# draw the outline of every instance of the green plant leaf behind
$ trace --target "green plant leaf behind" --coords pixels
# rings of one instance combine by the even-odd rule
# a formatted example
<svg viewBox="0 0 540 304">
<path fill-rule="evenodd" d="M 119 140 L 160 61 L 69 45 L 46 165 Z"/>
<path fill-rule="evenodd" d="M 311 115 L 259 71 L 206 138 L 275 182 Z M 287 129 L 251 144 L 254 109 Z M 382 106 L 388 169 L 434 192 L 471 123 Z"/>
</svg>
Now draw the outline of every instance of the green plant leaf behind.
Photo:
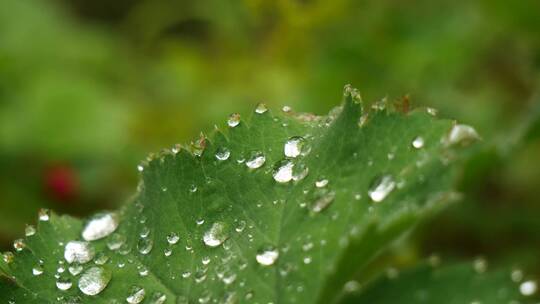
<svg viewBox="0 0 540 304">
<path fill-rule="evenodd" d="M 83 222 L 42 212 L 36 233 L 30 226 L 26 238 L 16 241 L 14 255 L 6 254 L 0 264 L 0 270 L 12 280 L 9 286 L 3 283 L 0 299 L 17 303 L 53 302 L 78 303 L 221 303 L 328 303 L 336 300 L 344 284 L 367 264 L 373 257 L 424 217 L 443 207 L 455 197 L 452 188 L 463 144 L 477 137 L 472 128 L 436 118 L 428 108 L 401 114 L 391 103 L 379 102 L 363 113 L 359 93 L 347 85 L 343 104 L 325 116 L 298 114 L 286 108 L 280 113 L 272 113 L 262 105 L 258 106 L 250 119 L 244 120 L 234 113 L 228 120 L 224 132 L 217 130 L 207 138 L 203 136 L 188 146 L 178 146 L 151 156 L 139 166 L 142 179 L 133 201 L 116 213 L 103 213 Z"/>
<path fill-rule="evenodd" d="M 498 270 L 492 271 L 486 270 L 485 265 L 477 263 L 461 263 L 447 266 L 421 265 L 398 274 L 396 271 L 393 275 L 381 278 L 363 291 L 356 290 L 343 299 L 342 304 L 351 303 L 376 303 L 380 304 L 391 303 L 438 303 L 442 304 L 479 303 L 503 304 L 512 303 L 535 303 L 538 299 L 535 293 L 537 288 L 536 281 L 528 279 L 522 270 L 516 269 L 508 271 Z M 355 285 L 349 282 L 351 292 Z"/>
</svg>

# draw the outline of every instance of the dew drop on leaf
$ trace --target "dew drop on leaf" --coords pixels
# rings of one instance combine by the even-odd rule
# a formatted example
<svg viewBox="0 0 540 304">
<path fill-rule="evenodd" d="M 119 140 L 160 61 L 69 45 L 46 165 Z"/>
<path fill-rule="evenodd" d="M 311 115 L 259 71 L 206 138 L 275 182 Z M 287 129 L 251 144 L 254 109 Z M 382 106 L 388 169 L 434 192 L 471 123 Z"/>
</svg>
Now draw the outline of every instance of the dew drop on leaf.
<svg viewBox="0 0 540 304">
<path fill-rule="evenodd" d="M 69 290 L 72 286 L 73 285 L 72 281 L 68 277 L 62 276 L 56 280 L 56 286 L 59 290 L 64 291 Z"/>
<path fill-rule="evenodd" d="M 276 163 L 275 168 L 274 166 L 273 176 L 274 180 L 279 183 L 286 183 L 292 180 L 293 176 L 293 169 L 294 165 L 292 161 L 284 159 Z"/>
<path fill-rule="evenodd" d="M 23 239 L 16 239 L 13 243 L 13 245 L 14 249 L 18 252 L 22 251 L 26 246 L 26 245 Z"/>
<path fill-rule="evenodd" d="M 472 127 L 467 125 L 461 124 L 455 124 L 452 128 L 447 136 L 443 141 L 445 145 L 449 146 L 462 143 L 462 144 L 466 144 L 479 138 L 477 131 Z"/>
<path fill-rule="evenodd" d="M 78 264 L 75 264 L 68 267 L 68 269 L 69 273 L 73 275 L 73 276 L 77 276 L 78 275 L 82 272 L 83 268 L 82 266 Z"/>
<path fill-rule="evenodd" d="M 178 235 L 175 232 L 171 232 L 171 233 L 167 235 L 167 242 L 172 245 L 176 244 L 179 240 L 180 239 Z"/>
<path fill-rule="evenodd" d="M 267 106 L 263 103 L 258 103 L 258 104 L 255 109 L 255 113 L 259 114 L 263 114 L 267 112 Z"/>
<path fill-rule="evenodd" d="M 84 264 L 92 260 L 95 255 L 95 251 L 91 244 L 87 242 L 81 241 L 69 241 L 65 246 L 64 253 L 64 257 L 67 262 L 71 264 L 72 263 Z"/>
<path fill-rule="evenodd" d="M 232 128 L 233 128 L 239 125 L 240 121 L 240 115 L 238 113 L 234 113 L 230 115 L 227 121 L 227 125 Z"/>
<path fill-rule="evenodd" d="M 168 297 L 164 294 L 160 292 L 155 292 L 150 299 L 150 304 L 162 304 L 166 302 L 167 298 Z"/>
<path fill-rule="evenodd" d="M 115 233 L 114 235 L 113 233 L 107 241 L 107 246 L 110 250 L 114 251 L 120 249 L 123 244 L 125 243 L 126 239 L 126 237 L 125 236 L 121 234 Z"/>
<path fill-rule="evenodd" d="M 373 181 L 371 186 L 368 192 L 369 197 L 375 202 L 380 202 L 384 200 L 395 188 L 396 184 L 394 180 L 391 175 L 384 175 L 377 178 Z"/>
<path fill-rule="evenodd" d="M 331 191 L 333 192 L 324 193 L 314 201 L 312 205 L 312 210 L 313 212 L 318 213 L 324 210 L 330 206 L 334 200 L 335 196 L 335 192 Z"/>
<path fill-rule="evenodd" d="M 477 257 L 473 262 L 473 269 L 478 273 L 484 273 L 487 269 L 488 263 L 487 265 L 487 260 L 481 257 Z"/>
<path fill-rule="evenodd" d="M 276 248 L 272 247 L 267 247 L 262 250 L 259 251 L 256 256 L 256 260 L 260 265 L 265 266 L 269 266 L 274 264 L 278 258 L 279 256 L 279 252 Z"/>
<path fill-rule="evenodd" d="M 284 146 L 284 152 L 285 156 L 292 158 L 296 158 L 300 155 L 305 155 L 308 151 L 306 143 L 304 138 L 300 136 L 296 136 L 289 138 L 286 142 Z"/>
<path fill-rule="evenodd" d="M 224 161 L 228 159 L 229 159 L 230 155 L 230 150 L 225 147 L 221 147 L 217 149 L 215 156 L 216 159 L 220 161 Z"/>
<path fill-rule="evenodd" d="M 32 273 L 34 276 L 38 276 L 42 274 L 43 274 L 44 271 L 42 266 L 40 265 L 36 265 L 36 266 L 32 268 Z"/>
<path fill-rule="evenodd" d="M 245 164 L 248 168 L 252 169 L 256 169 L 259 168 L 265 164 L 266 159 L 263 153 L 261 152 L 252 152 L 250 156 L 246 161 Z"/>
<path fill-rule="evenodd" d="M 423 137 L 419 136 L 418 136 L 414 138 L 412 142 L 412 146 L 417 149 L 419 149 L 423 148 L 424 144 L 424 140 Z"/>
<path fill-rule="evenodd" d="M 137 244 L 137 248 L 140 254 L 146 255 L 150 253 L 153 248 L 153 243 L 152 239 L 148 238 L 140 238 Z"/>
<path fill-rule="evenodd" d="M 87 295 L 93 296 L 98 294 L 106 288 L 111 279 L 111 273 L 103 268 L 101 267 L 91 267 L 84 272 L 78 282 L 78 286 L 81 291 L 82 292 Z"/>
<path fill-rule="evenodd" d="M 33 236 L 36 232 L 36 228 L 32 225 L 26 225 L 25 230 L 25 236 L 30 237 L 28 236 Z"/>
<path fill-rule="evenodd" d="M 116 214 L 112 213 L 102 213 L 94 216 L 87 222 L 82 232 L 82 237 L 87 241 L 92 241 L 100 239 L 105 237 L 111 234 L 117 229 L 118 225 L 118 218 Z"/>
<path fill-rule="evenodd" d="M 203 237 L 203 240 L 204 244 L 210 247 L 216 247 L 222 244 L 228 237 L 225 224 L 221 222 L 215 222 L 208 231 L 206 231 Z"/>
<path fill-rule="evenodd" d="M 146 293 L 144 288 L 137 286 L 133 286 L 130 291 L 129 295 L 126 298 L 126 302 L 130 304 L 136 304 L 140 303 L 144 300 L 145 296 L 145 292 Z"/>
<path fill-rule="evenodd" d="M 322 188 L 326 186 L 328 183 L 329 182 L 328 179 L 320 179 L 315 182 L 315 186 L 318 188 Z"/>
<path fill-rule="evenodd" d="M 44 222 L 49 221 L 50 217 L 50 211 L 47 209 L 40 209 L 38 212 L 38 216 L 39 220 Z"/>
</svg>

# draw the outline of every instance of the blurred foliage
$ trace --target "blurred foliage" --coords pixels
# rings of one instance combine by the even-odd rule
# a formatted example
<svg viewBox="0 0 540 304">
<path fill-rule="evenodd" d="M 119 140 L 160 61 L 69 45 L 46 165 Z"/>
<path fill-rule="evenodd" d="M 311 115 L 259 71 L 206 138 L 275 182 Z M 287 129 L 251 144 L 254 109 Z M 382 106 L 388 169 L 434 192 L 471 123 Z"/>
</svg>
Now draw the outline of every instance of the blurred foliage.
<svg viewBox="0 0 540 304">
<path fill-rule="evenodd" d="M 475 126 L 484 139 L 485 149 L 469 163 L 461 187 L 467 199 L 418 233 L 420 251 L 438 251 L 454 255 L 473 255 L 481 253 L 503 259 L 521 259 L 540 247 L 537 215 L 540 210 L 538 191 L 540 180 L 539 100 L 537 96 L 540 79 L 540 3 L 535 0 L 514 1 L 486 0 L 460 2 L 415 0 L 399 1 L 308 0 L 286 1 L 152 1 L 148 0 L 96 1 L 68 0 L 60 1 L 0 0 L 0 125 L 0 239 L 6 248 L 8 240 L 21 233 L 24 224 L 33 222 L 38 207 L 49 207 L 72 214 L 86 214 L 98 209 L 116 208 L 136 186 L 136 164 L 149 152 L 187 141 L 200 130 L 210 130 L 209 122 L 224 120 L 232 109 L 245 114 L 260 100 L 275 108 L 285 103 L 301 110 L 324 113 L 332 106 L 344 83 L 352 83 L 360 88 L 365 100 L 372 101 L 386 97 L 396 99 L 410 93 L 413 103 L 436 107 L 442 117 L 450 117 Z"/>
</svg>

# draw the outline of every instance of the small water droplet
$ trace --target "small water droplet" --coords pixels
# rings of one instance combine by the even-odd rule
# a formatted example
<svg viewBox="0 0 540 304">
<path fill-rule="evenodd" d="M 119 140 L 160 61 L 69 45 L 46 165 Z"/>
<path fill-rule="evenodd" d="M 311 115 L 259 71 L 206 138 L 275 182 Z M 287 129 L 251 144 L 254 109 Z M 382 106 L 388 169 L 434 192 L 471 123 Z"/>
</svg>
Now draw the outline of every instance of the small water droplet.
<svg viewBox="0 0 540 304">
<path fill-rule="evenodd" d="M 14 248 L 17 252 L 21 252 L 26 246 L 26 244 L 23 239 L 17 239 L 13 242 L 13 246 Z"/>
<path fill-rule="evenodd" d="M 204 234 L 203 239 L 204 244 L 210 247 L 216 247 L 222 244 L 228 237 L 225 224 L 221 222 L 215 222 L 208 231 Z"/>
<path fill-rule="evenodd" d="M 3 261 L 7 264 L 9 264 L 13 262 L 14 258 L 14 254 L 11 252 L 4 252 L 2 255 Z"/>
<path fill-rule="evenodd" d="M 36 228 L 32 225 L 26 225 L 25 230 L 25 236 L 29 237 L 34 235 L 36 232 Z"/>
<path fill-rule="evenodd" d="M 56 280 L 56 286 L 59 290 L 64 291 L 69 290 L 72 286 L 73 285 L 72 281 L 68 277 L 62 276 Z"/>
<path fill-rule="evenodd" d="M 301 162 L 299 162 L 293 166 L 293 168 L 292 173 L 293 171 L 292 179 L 297 182 L 305 178 L 309 173 L 309 169 L 305 163 Z"/>
<path fill-rule="evenodd" d="M 144 166 L 141 164 L 137 166 L 137 171 L 139 172 L 143 172 L 144 170 Z"/>
<path fill-rule="evenodd" d="M 32 273 L 34 276 L 38 276 L 42 274 L 43 274 L 44 270 L 42 266 L 40 265 L 36 265 L 36 266 L 32 268 Z"/>
<path fill-rule="evenodd" d="M 278 162 L 276 164 L 274 168 L 273 175 L 274 180 L 279 183 L 286 183 L 292 180 L 293 176 L 293 169 L 294 165 L 292 161 L 288 160 L 285 159 Z"/>
<path fill-rule="evenodd" d="M 437 109 L 428 107 L 427 109 L 426 107 L 426 112 L 431 115 L 434 116 L 436 116 L 438 114 L 438 110 Z"/>
<path fill-rule="evenodd" d="M 334 200 L 335 198 L 335 192 L 329 192 L 323 194 L 314 201 L 312 205 L 312 211 L 318 213 L 324 210 L 330 206 Z"/>
<path fill-rule="evenodd" d="M 90 261 L 94 258 L 95 254 L 95 250 L 89 242 L 81 241 L 70 241 L 65 245 L 64 256 L 65 260 L 70 264 L 73 263 L 84 264 Z"/>
<path fill-rule="evenodd" d="M 126 302 L 130 304 L 136 304 L 140 303 L 144 300 L 145 296 L 145 292 L 146 293 L 144 288 L 137 286 L 133 286 L 130 291 L 130 293 L 126 298 Z"/>
<path fill-rule="evenodd" d="M 376 202 L 380 202 L 384 200 L 394 189 L 396 185 L 394 179 L 389 175 L 384 175 L 375 179 L 368 191 L 368 194 L 372 200 L 372 201 Z"/>
<path fill-rule="evenodd" d="M 107 263 L 109 259 L 109 257 L 105 254 L 103 252 L 99 252 L 96 256 L 94 263 L 97 265 L 103 265 Z"/>
<path fill-rule="evenodd" d="M 286 105 L 282 107 L 282 111 L 286 113 L 288 113 L 292 111 L 292 108 L 289 106 Z"/>
<path fill-rule="evenodd" d="M 219 148 L 218 148 L 215 155 L 216 159 L 220 161 L 224 161 L 228 159 L 229 159 L 230 155 L 230 150 L 225 147 L 221 147 Z"/>
<path fill-rule="evenodd" d="M 49 221 L 50 217 L 50 211 L 47 209 L 41 209 L 38 211 L 38 215 L 39 221 L 43 221 L 44 222 Z"/>
<path fill-rule="evenodd" d="M 322 188 L 328 185 L 328 179 L 320 179 L 315 182 L 315 186 L 318 188 Z"/>
<path fill-rule="evenodd" d="M 179 240 L 180 239 L 178 235 L 175 232 L 171 232 L 171 233 L 167 235 L 167 242 L 172 245 L 176 244 Z"/>
<path fill-rule="evenodd" d="M 520 284 L 519 289 L 521 294 L 525 296 L 531 296 L 535 294 L 537 290 L 537 283 L 531 279 Z"/>
<path fill-rule="evenodd" d="M 148 238 L 140 238 L 137 244 L 137 248 L 140 254 L 146 255 L 149 254 L 152 250 L 153 246 L 153 242 L 152 239 Z"/>
<path fill-rule="evenodd" d="M 240 115 L 238 113 L 234 113 L 229 116 L 227 123 L 229 127 L 233 128 L 239 125 L 240 123 Z"/>
<path fill-rule="evenodd" d="M 160 292 L 154 292 L 150 300 L 150 304 L 162 304 L 166 302 L 167 298 L 168 297 L 164 294 Z"/>
<path fill-rule="evenodd" d="M 477 257 L 473 262 L 473 269 L 478 273 L 484 273 L 487 269 L 488 264 L 486 259 L 485 259 L 481 257 Z"/>
<path fill-rule="evenodd" d="M 77 264 L 74 264 L 68 267 L 68 271 L 74 276 L 75 276 L 79 275 L 82 272 L 83 268 L 81 265 Z"/>
<path fill-rule="evenodd" d="M 443 139 L 443 143 L 447 146 L 458 144 L 467 144 L 475 140 L 479 139 L 479 136 L 476 130 L 472 127 L 467 125 L 461 124 L 455 124 L 452 128 L 447 136 Z"/>
<path fill-rule="evenodd" d="M 265 164 L 266 159 L 263 153 L 261 152 L 252 152 L 250 156 L 246 161 L 245 164 L 248 168 L 252 169 L 256 169 L 259 168 Z"/>
<path fill-rule="evenodd" d="M 118 226 L 118 218 L 116 214 L 112 213 L 102 213 L 94 216 L 87 222 L 82 232 L 82 237 L 87 241 L 92 241 L 100 239 L 106 237 L 116 230 Z"/>
<path fill-rule="evenodd" d="M 524 276 L 523 271 L 519 269 L 513 269 L 511 273 L 511 277 L 512 281 L 517 282 L 515 283 L 522 281 Z"/>
<path fill-rule="evenodd" d="M 284 152 L 285 156 L 292 158 L 295 158 L 302 154 L 306 154 L 306 143 L 304 138 L 299 136 L 295 136 L 290 138 L 286 141 L 286 142 L 284 146 Z"/>
<path fill-rule="evenodd" d="M 360 290 L 361 286 L 359 282 L 355 280 L 353 280 L 346 282 L 344 285 L 344 291 L 348 293 L 352 293 L 356 292 Z"/>
<path fill-rule="evenodd" d="M 246 222 L 244 220 L 240 220 L 237 225 L 235 229 L 236 231 L 240 233 L 241 232 L 245 229 L 246 225 Z"/>
<path fill-rule="evenodd" d="M 91 267 L 84 272 L 78 282 L 78 286 L 82 293 L 92 296 L 99 294 L 107 286 L 111 279 L 111 273 L 108 271 L 100 267 Z"/>
<path fill-rule="evenodd" d="M 110 250 L 114 251 L 120 249 L 123 244 L 125 243 L 126 239 L 127 238 L 123 235 L 116 233 L 114 235 L 113 233 L 107 241 L 107 246 Z"/>
<path fill-rule="evenodd" d="M 255 113 L 259 114 L 263 114 L 267 112 L 267 106 L 263 103 L 258 103 L 258 104 L 255 109 Z"/>
<path fill-rule="evenodd" d="M 424 144 L 424 140 L 423 137 L 419 136 L 418 136 L 414 138 L 412 142 L 412 146 L 417 149 L 419 149 L 423 148 Z"/>
<path fill-rule="evenodd" d="M 276 248 L 269 246 L 258 252 L 256 256 L 256 260 L 260 265 L 265 266 L 269 266 L 274 264 L 278 258 L 279 256 L 279 252 Z"/>
</svg>

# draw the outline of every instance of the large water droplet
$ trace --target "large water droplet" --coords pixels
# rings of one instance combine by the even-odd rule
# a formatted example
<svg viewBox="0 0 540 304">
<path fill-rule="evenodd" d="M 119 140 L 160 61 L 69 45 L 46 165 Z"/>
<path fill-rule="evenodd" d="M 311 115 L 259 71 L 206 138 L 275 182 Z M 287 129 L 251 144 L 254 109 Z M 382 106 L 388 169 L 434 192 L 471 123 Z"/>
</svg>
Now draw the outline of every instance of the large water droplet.
<svg viewBox="0 0 540 304">
<path fill-rule="evenodd" d="M 298 156 L 307 152 L 305 148 L 306 144 L 304 138 L 299 136 L 296 136 L 289 138 L 286 142 L 284 146 L 284 152 L 285 156 L 289 157 L 294 158 Z"/>
<path fill-rule="evenodd" d="M 273 177 L 276 182 L 282 183 L 286 183 L 292 180 L 293 176 L 293 169 L 294 165 L 292 161 L 288 160 L 285 159 L 278 162 L 275 166 L 273 173 Z"/>
<path fill-rule="evenodd" d="M 265 266 L 269 266 L 274 264 L 278 258 L 279 256 L 279 252 L 276 248 L 272 247 L 267 247 L 262 250 L 259 251 L 256 256 L 256 260 L 260 265 Z"/>
<path fill-rule="evenodd" d="M 215 155 L 216 159 L 220 161 L 224 161 L 228 159 L 230 156 L 230 150 L 225 147 L 222 147 L 218 148 Z"/>
<path fill-rule="evenodd" d="M 396 185 L 394 179 L 389 175 L 384 175 L 376 179 L 375 179 L 368 191 L 368 194 L 372 200 L 372 201 L 376 202 L 380 202 L 384 200 L 394 189 Z"/>
<path fill-rule="evenodd" d="M 100 267 L 91 267 L 83 273 L 81 277 L 78 282 L 78 286 L 82 293 L 92 296 L 99 294 L 107 286 L 111 279 L 111 273 L 108 271 Z"/>
<path fill-rule="evenodd" d="M 69 263 L 74 263 L 82 264 L 86 263 L 90 261 L 94 258 L 95 253 L 94 249 L 89 242 L 79 241 L 70 241 L 65 245 L 64 256 L 65 260 Z"/>
<path fill-rule="evenodd" d="M 424 145 L 424 141 L 423 137 L 419 136 L 418 136 L 414 138 L 412 142 L 412 146 L 417 149 L 419 149 L 423 147 Z"/>
<path fill-rule="evenodd" d="M 136 304 L 140 303 L 144 300 L 145 296 L 145 292 L 146 293 L 144 288 L 137 286 L 133 286 L 131 289 L 130 293 L 126 298 L 126 302 L 130 304 Z"/>
<path fill-rule="evenodd" d="M 109 235 L 117 229 L 118 225 L 118 218 L 116 214 L 112 213 L 102 213 L 94 216 L 87 222 L 82 232 L 82 237 L 87 241 L 92 241 L 100 239 L 105 237 Z"/>
<path fill-rule="evenodd" d="M 256 169 L 261 167 L 265 163 L 266 159 L 263 153 L 261 152 L 252 152 L 249 158 L 245 163 L 248 168 L 252 169 Z"/>
<path fill-rule="evenodd" d="M 240 121 L 240 115 L 238 113 L 234 113 L 229 116 L 227 123 L 229 127 L 233 128 L 239 125 Z"/>
<path fill-rule="evenodd" d="M 228 237 L 225 224 L 221 222 L 215 222 L 208 231 L 204 234 L 203 239 L 204 244 L 210 247 L 216 247 L 222 244 Z"/>
</svg>

